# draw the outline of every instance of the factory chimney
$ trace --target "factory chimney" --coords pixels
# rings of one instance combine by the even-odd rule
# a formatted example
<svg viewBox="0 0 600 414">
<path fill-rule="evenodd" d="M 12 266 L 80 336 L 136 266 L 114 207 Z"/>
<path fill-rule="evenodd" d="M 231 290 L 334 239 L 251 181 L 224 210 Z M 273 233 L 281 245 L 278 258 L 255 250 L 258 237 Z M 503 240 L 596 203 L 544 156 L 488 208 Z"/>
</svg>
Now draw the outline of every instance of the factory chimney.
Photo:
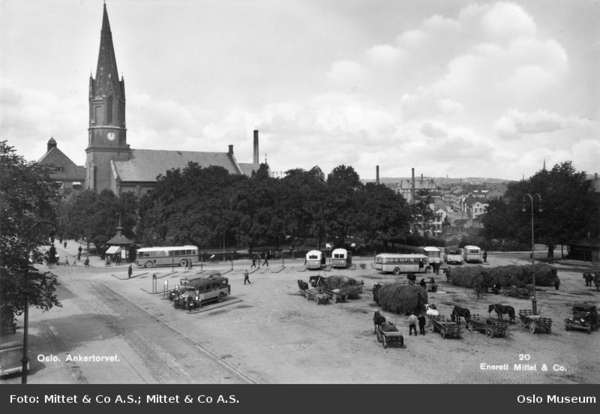
<svg viewBox="0 0 600 414">
<path fill-rule="evenodd" d="M 379 166 L 376 166 L 376 184 L 380 184 L 379 171 Z"/>
<path fill-rule="evenodd" d="M 412 168 L 412 183 L 411 200 L 411 204 L 415 205 L 415 195 L 416 197 L 415 190 L 415 179 L 414 168 Z"/>
<path fill-rule="evenodd" d="M 254 130 L 254 143 L 253 162 L 255 164 L 259 164 L 259 140 L 258 136 L 259 132 L 258 130 Z"/>
</svg>

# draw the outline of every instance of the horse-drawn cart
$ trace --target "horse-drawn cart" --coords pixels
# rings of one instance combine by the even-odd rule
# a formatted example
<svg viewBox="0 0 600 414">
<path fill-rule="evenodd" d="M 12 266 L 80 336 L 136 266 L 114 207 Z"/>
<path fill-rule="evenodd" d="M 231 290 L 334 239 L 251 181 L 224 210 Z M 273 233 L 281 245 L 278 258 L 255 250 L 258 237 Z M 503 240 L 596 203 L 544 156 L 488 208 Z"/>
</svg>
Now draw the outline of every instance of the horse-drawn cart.
<svg viewBox="0 0 600 414">
<path fill-rule="evenodd" d="M 307 289 L 302 292 L 307 300 L 313 300 L 315 301 L 317 305 L 323 303 L 328 303 L 330 297 L 326 294 L 321 293 L 316 289 Z"/>
<path fill-rule="evenodd" d="M 443 339 L 451 337 L 454 338 L 460 338 L 460 331 L 458 323 L 454 322 L 447 321 L 444 315 L 440 315 L 436 316 L 430 316 L 430 323 L 432 326 L 434 332 L 439 332 Z"/>
<path fill-rule="evenodd" d="M 504 296 L 525 299 L 529 299 L 532 295 L 532 289 L 528 287 L 518 288 L 520 287 L 508 287 L 503 289 L 502 293 Z"/>
<path fill-rule="evenodd" d="M 532 310 L 528 309 L 521 309 L 519 311 L 520 323 L 519 321 L 520 326 L 524 328 L 528 327 L 531 333 L 542 332 L 550 334 L 551 332 L 552 319 L 538 315 L 533 315 Z"/>
<path fill-rule="evenodd" d="M 329 300 L 333 303 L 341 302 L 345 302 L 348 296 L 346 290 L 342 289 L 328 289 L 323 287 L 319 287 L 318 290 L 320 294 L 326 295 Z"/>
<path fill-rule="evenodd" d="M 378 342 L 382 343 L 383 348 L 387 348 L 389 344 L 395 343 L 399 344 L 400 348 L 404 347 L 404 340 L 403 336 L 397 329 L 396 325 L 389 322 L 378 325 L 375 326 L 375 332 L 377 335 Z"/>
<path fill-rule="evenodd" d="M 474 314 L 467 322 L 467 327 L 471 333 L 475 330 L 481 332 L 485 332 L 487 336 L 491 338 L 496 337 L 504 337 L 507 331 L 509 323 L 507 322 L 495 320 L 491 318 L 484 319 L 480 319 L 479 314 Z"/>
</svg>

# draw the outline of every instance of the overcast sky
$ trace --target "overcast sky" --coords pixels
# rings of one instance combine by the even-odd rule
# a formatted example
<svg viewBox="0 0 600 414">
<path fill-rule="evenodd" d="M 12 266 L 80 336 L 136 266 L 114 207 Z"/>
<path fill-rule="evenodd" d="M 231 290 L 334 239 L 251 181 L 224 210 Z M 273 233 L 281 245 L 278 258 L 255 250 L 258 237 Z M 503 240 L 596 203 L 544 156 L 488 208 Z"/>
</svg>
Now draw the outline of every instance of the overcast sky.
<svg viewBox="0 0 600 414">
<path fill-rule="evenodd" d="M 128 142 L 132 148 L 225 152 L 232 143 L 238 162 L 252 162 L 253 129 L 260 130 L 260 162 L 267 156 L 272 171 L 319 166 L 326 174 L 340 164 L 352 166 L 364 180 L 374 178 L 377 164 L 382 177 L 408 177 L 414 167 L 416 175 L 518 179 L 531 176 L 543 167 L 570 160 L 578 171 L 600 172 L 600 2 L 593 0 L 563 1 L 555 0 L 507 2 L 498 1 L 306 0 L 200 0 L 160 1 L 108 0 L 107 5 L 118 68 L 125 78 Z M 56 1 L 0 0 L 0 137 L 30 161 L 44 156 L 48 139 L 53 136 L 61 150 L 79 165 L 84 165 L 87 142 L 89 75 L 96 76 L 103 8 L 103 0 Z"/>
</svg>

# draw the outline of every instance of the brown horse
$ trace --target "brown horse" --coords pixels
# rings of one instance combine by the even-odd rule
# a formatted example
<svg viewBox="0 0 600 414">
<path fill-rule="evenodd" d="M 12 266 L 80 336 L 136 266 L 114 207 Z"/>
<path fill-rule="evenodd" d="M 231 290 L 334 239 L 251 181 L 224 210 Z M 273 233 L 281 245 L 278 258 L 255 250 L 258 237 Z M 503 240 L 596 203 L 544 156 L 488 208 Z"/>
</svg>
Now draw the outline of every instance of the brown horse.
<svg viewBox="0 0 600 414">
<path fill-rule="evenodd" d="M 495 311 L 499 319 L 503 320 L 503 315 L 505 314 L 509 316 L 511 322 L 515 320 L 516 317 L 514 308 L 510 306 L 506 306 L 501 304 L 492 304 L 494 305 L 489 305 L 488 312 L 489 314 L 493 311 Z"/>
</svg>

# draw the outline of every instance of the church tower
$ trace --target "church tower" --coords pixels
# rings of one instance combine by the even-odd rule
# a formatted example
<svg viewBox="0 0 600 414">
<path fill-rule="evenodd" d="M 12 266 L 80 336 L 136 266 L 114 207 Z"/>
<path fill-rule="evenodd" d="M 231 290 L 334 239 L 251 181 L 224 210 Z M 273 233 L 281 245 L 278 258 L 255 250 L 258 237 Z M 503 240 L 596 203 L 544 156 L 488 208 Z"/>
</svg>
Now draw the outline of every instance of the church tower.
<svg viewBox="0 0 600 414">
<path fill-rule="evenodd" d="M 89 120 L 86 171 L 86 188 L 98 191 L 108 188 L 114 190 L 110 160 L 130 160 L 130 149 L 127 143 L 125 111 L 125 90 L 123 78 L 119 79 L 110 26 L 106 6 L 104 5 L 100 47 L 95 80 L 90 74 L 89 89 Z"/>
</svg>

